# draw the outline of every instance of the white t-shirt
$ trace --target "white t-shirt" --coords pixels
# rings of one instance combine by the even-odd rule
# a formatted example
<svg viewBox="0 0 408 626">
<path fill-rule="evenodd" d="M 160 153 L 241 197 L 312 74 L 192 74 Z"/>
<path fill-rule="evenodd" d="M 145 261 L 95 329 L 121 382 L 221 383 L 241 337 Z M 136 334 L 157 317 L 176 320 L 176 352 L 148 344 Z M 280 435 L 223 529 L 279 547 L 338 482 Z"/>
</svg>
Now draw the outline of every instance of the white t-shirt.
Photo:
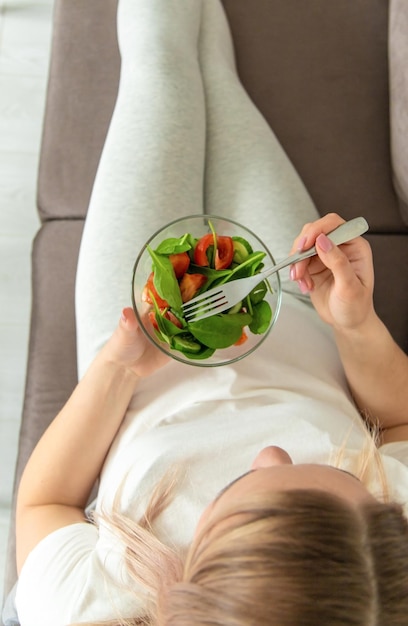
<svg viewBox="0 0 408 626">
<path fill-rule="evenodd" d="M 310 307 L 290 296 L 284 296 L 280 317 L 269 336 L 255 353 L 231 366 L 208 368 L 193 367 L 174 362 L 140 384 L 104 465 L 95 510 L 109 509 L 117 491 L 121 486 L 120 510 L 138 520 L 154 487 L 166 471 L 175 466 L 184 468 L 176 497 L 159 519 L 156 530 L 160 538 L 178 547 L 189 544 L 201 513 L 222 487 L 249 469 L 253 460 L 262 448 L 269 445 L 278 445 L 287 450 L 295 463 L 330 463 L 347 438 L 347 451 L 340 466 L 349 470 L 364 445 L 366 434 L 358 413 L 350 397 L 330 329 L 322 323 Z M 21 626 L 64 626 L 74 622 L 110 619 L 119 616 L 133 616 L 143 612 L 144 597 L 141 589 L 139 598 L 120 588 L 127 579 L 122 557 L 123 547 L 107 527 L 83 523 L 69 526 L 56 531 L 39 543 L 26 560 L 18 585 L 16 601 Z M 408 442 L 384 445 L 381 450 L 392 498 L 404 505 L 408 504 Z M 373 484 L 369 486 L 374 495 L 379 494 L 379 485 Z"/>
</svg>

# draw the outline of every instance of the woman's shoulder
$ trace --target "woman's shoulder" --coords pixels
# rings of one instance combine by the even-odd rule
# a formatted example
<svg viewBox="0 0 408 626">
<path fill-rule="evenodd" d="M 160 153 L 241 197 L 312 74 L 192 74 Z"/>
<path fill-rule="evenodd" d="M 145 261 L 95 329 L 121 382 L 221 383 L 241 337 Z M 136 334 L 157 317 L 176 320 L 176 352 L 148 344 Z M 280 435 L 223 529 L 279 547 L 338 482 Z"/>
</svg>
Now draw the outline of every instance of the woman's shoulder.
<svg viewBox="0 0 408 626">
<path fill-rule="evenodd" d="M 135 599 L 124 592 L 119 593 L 99 561 L 97 546 L 99 535 L 98 528 L 93 524 L 85 522 L 66 526 L 55 531 L 43 539 L 30 553 L 22 569 L 17 586 L 15 603 L 21 626 L 62 626 L 75 622 L 113 619 L 119 611 L 126 610 L 131 603 L 133 611 Z"/>
</svg>

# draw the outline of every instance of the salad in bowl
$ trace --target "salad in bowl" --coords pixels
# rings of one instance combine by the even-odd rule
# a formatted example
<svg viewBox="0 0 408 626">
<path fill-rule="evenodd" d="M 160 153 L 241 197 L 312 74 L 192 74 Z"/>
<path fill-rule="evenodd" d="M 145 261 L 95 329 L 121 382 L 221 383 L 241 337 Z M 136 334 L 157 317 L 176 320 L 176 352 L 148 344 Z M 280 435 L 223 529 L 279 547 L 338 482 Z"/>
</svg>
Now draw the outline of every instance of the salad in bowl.
<svg viewBox="0 0 408 626">
<path fill-rule="evenodd" d="M 137 317 L 143 331 L 159 348 L 177 360 L 194 365 L 209 366 L 223 365 L 240 359 L 254 351 L 266 337 L 276 321 L 280 309 L 281 291 L 279 275 L 275 274 L 257 285 L 246 298 L 226 311 L 197 321 L 187 321 L 183 313 L 183 304 L 218 285 L 234 280 L 251 276 L 274 264 L 273 257 L 261 240 L 252 232 L 243 226 L 231 220 L 211 215 L 195 215 L 172 222 L 154 234 L 141 250 L 134 266 L 132 284 L 132 302 Z"/>
</svg>

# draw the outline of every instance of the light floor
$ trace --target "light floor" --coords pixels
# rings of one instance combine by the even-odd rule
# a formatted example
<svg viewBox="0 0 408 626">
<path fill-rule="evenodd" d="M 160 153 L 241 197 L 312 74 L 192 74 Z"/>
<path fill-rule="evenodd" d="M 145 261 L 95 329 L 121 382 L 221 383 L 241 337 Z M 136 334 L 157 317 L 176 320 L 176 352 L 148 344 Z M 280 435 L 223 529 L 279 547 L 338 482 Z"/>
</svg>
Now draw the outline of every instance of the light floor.
<svg viewBox="0 0 408 626">
<path fill-rule="evenodd" d="M 2 599 L 5 555 L 9 523 L 11 494 L 24 387 L 29 327 L 30 303 L 30 256 L 32 239 L 39 225 L 36 209 L 36 180 L 45 98 L 50 47 L 53 0 L 0 0 L 0 248 L 0 599 Z"/>
</svg>

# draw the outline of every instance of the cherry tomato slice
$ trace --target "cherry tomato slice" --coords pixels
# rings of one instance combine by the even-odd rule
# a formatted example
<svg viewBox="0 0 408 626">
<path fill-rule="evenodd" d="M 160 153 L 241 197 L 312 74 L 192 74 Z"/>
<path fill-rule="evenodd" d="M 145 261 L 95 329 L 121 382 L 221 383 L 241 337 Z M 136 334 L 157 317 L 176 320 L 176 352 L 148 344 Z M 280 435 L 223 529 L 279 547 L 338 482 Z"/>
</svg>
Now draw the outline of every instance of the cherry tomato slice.
<svg viewBox="0 0 408 626">
<path fill-rule="evenodd" d="M 155 274 L 152 272 L 148 278 L 145 286 L 142 293 L 142 300 L 150 304 L 153 304 L 153 300 L 152 295 L 156 303 L 159 308 L 168 308 L 169 304 L 164 299 L 160 297 L 154 285 L 153 279 Z"/>
<path fill-rule="evenodd" d="M 226 269 L 231 265 L 234 251 L 232 238 L 227 236 L 216 236 L 216 240 L 217 244 L 215 258 L 215 269 L 218 270 Z M 201 266 L 209 266 L 209 261 L 207 255 L 207 251 L 210 246 L 214 244 L 214 237 L 212 233 L 205 235 L 198 241 L 194 251 L 194 263 Z"/>
<path fill-rule="evenodd" d="M 235 346 L 239 346 L 246 342 L 248 338 L 248 337 L 247 333 L 243 329 L 241 336 L 234 344 Z"/>
<path fill-rule="evenodd" d="M 215 259 L 215 269 L 218 270 L 227 269 L 231 265 L 234 253 L 233 242 L 232 238 L 227 236 L 217 236 L 217 247 Z"/>
<path fill-rule="evenodd" d="M 186 272 L 189 266 L 190 262 L 190 258 L 186 251 L 181 253 L 173 254 L 169 255 L 169 259 L 172 264 L 175 274 L 178 279 L 182 277 Z"/>
<path fill-rule="evenodd" d="M 207 255 L 207 250 L 210 246 L 214 244 L 214 236 L 210 233 L 205 235 L 199 239 L 195 247 L 194 252 L 194 261 L 196 265 L 203 266 L 209 266 L 209 261 Z"/>
<path fill-rule="evenodd" d="M 205 283 L 207 279 L 204 275 L 200 274 L 190 274 L 186 273 L 183 277 L 180 282 L 180 288 L 181 296 L 183 303 L 188 301 L 192 299 L 198 291 Z"/>
<path fill-rule="evenodd" d="M 160 314 L 179 328 L 183 327 L 181 323 L 178 319 L 170 310 L 162 309 L 161 308 L 160 313 Z M 155 329 L 157 330 L 159 329 L 156 317 L 156 313 L 153 309 L 149 311 L 148 316 L 150 321 Z"/>
</svg>

